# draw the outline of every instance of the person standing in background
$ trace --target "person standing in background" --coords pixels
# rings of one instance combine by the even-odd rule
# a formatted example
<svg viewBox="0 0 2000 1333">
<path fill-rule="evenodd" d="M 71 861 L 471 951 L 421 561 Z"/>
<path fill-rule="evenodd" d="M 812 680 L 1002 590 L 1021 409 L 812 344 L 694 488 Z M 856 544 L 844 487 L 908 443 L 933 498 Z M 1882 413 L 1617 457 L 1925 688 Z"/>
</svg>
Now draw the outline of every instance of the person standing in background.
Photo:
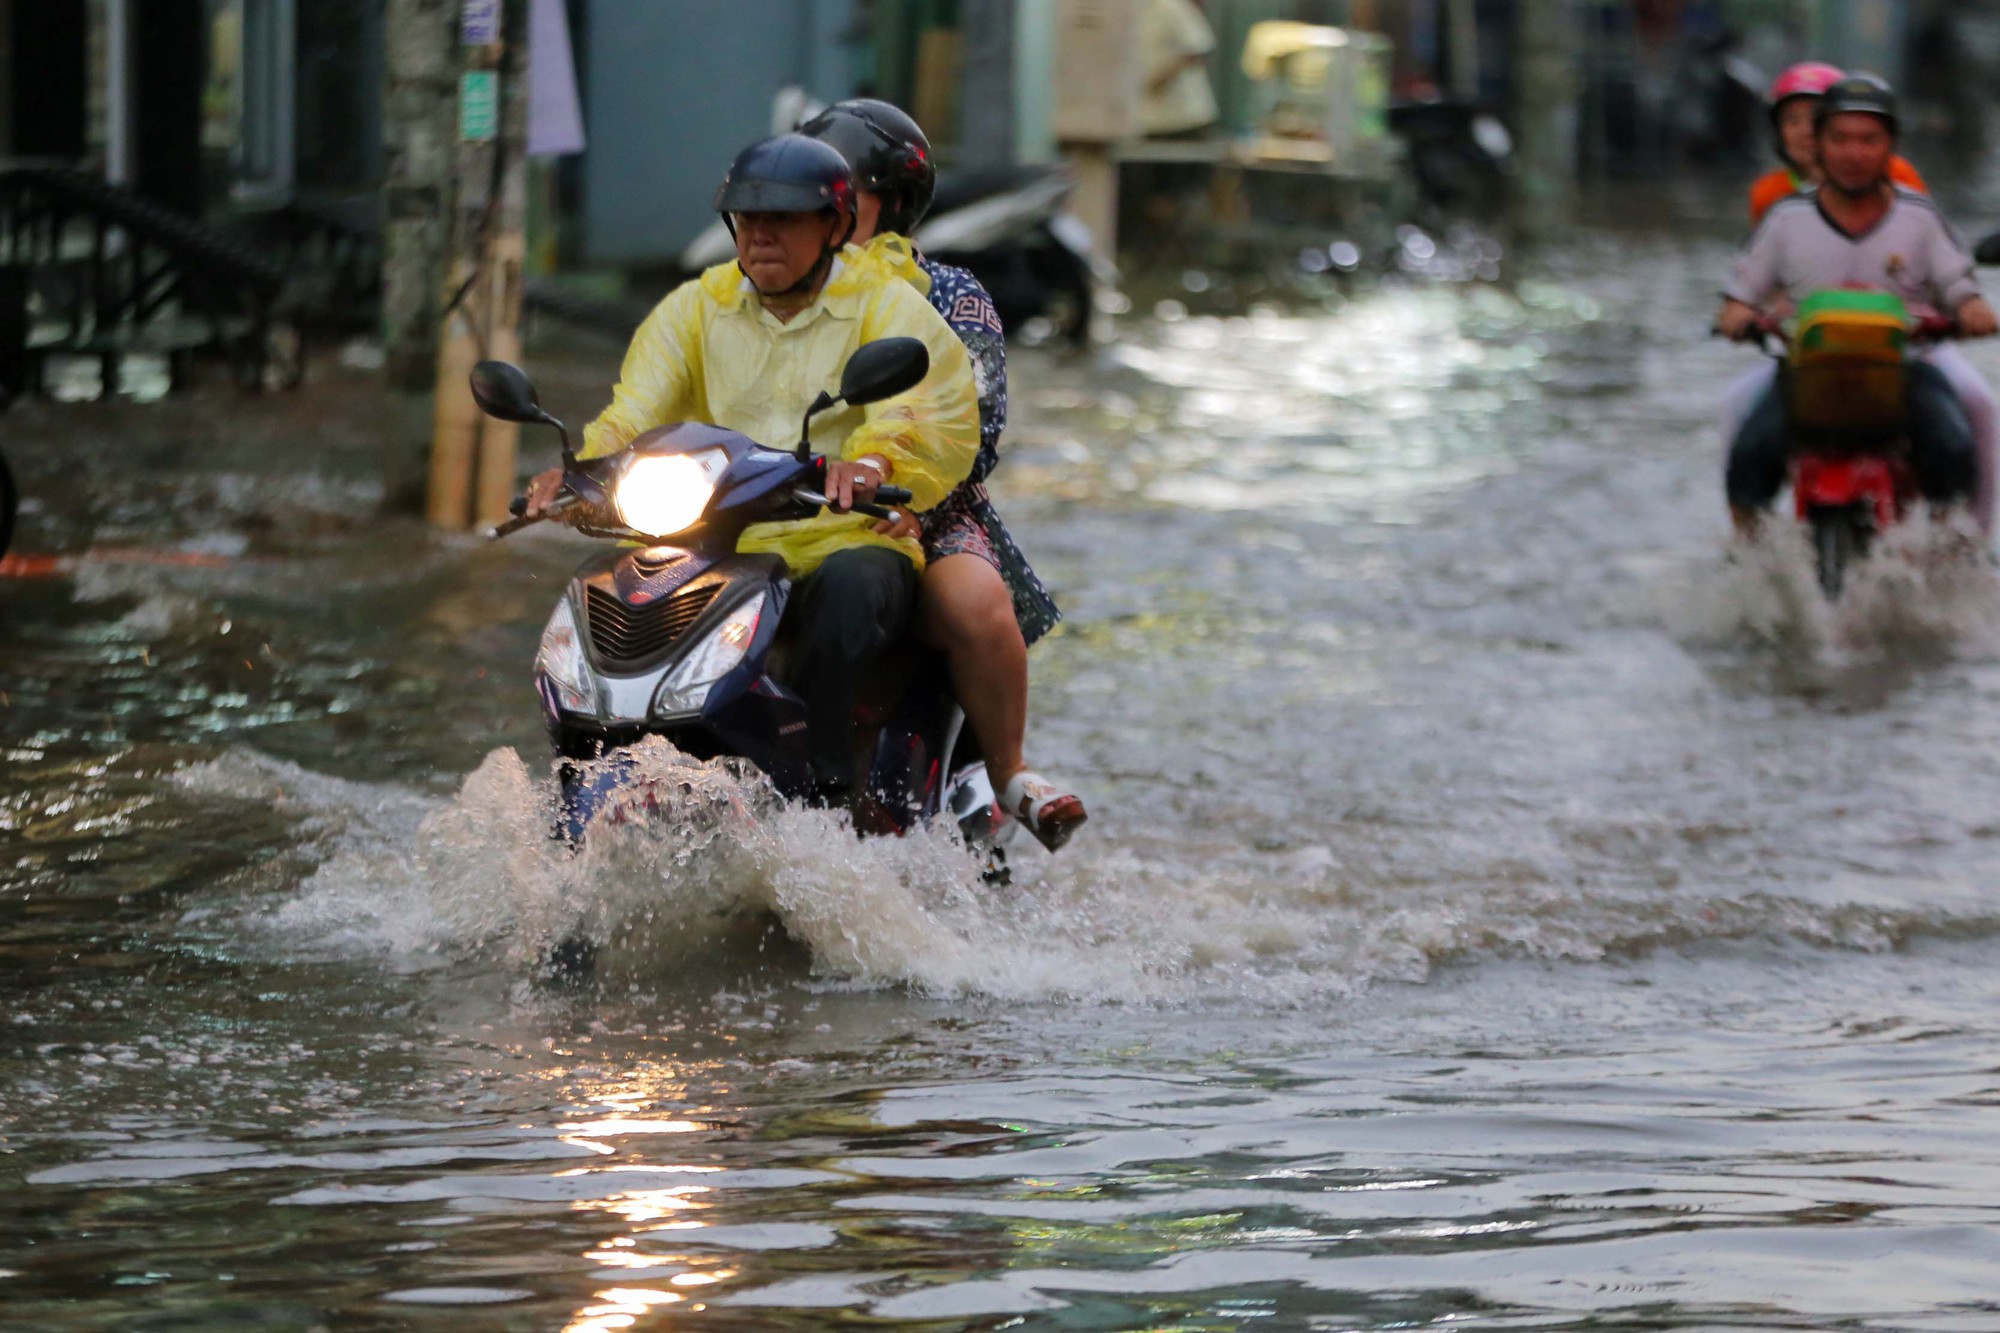
<svg viewBox="0 0 2000 1333">
<path fill-rule="evenodd" d="M 1139 22 L 1140 63 L 1144 83 L 1140 111 L 1141 132 L 1150 137 L 1197 134 L 1215 122 L 1219 114 L 1206 63 L 1217 44 L 1213 31 L 1194 0 L 1146 0 Z"/>
</svg>

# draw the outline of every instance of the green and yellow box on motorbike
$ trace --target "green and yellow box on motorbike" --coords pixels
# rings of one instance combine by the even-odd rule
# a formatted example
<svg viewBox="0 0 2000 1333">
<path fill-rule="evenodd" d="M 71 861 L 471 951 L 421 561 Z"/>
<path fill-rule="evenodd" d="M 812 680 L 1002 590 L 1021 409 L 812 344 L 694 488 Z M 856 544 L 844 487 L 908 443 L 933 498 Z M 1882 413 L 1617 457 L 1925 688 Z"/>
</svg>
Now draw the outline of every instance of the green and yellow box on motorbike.
<svg viewBox="0 0 2000 1333">
<path fill-rule="evenodd" d="M 1885 430 L 1899 427 L 1904 417 L 1905 363 L 1911 317 L 1903 300 L 1891 293 L 1857 290 L 1830 290 L 1809 294 L 1799 305 L 1790 342 L 1787 369 L 1792 420 L 1797 427 L 1828 430 Z"/>
</svg>

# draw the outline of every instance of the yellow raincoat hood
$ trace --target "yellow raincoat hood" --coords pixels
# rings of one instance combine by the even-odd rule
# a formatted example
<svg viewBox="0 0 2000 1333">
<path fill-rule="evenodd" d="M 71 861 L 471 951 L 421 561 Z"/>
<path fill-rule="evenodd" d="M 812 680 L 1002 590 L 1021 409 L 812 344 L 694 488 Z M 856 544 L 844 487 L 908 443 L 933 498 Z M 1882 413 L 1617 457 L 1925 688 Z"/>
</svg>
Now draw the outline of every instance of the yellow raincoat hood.
<svg viewBox="0 0 2000 1333">
<path fill-rule="evenodd" d="M 978 450 L 979 417 L 972 369 L 961 342 L 900 269 L 903 264 L 922 277 L 905 248 L 884 247 L 880 254 L 845 247 L 818 298 L 786 322 L 764 308 L 733 261 L 710 269 L 669 294 L 643 323 L 628 350 L 611 403 L 584 431 L 583 459 L 614 455 L 647 430 L 675 422 L 703 422 L 734 430 L 775 449 L 794 446 L 803 412 L 821 390 L 836 390 L 846 360 L 862 343 L 889 336 L 917 336 L 930 350 L 931 372 L 914 390 L 864 408 L 843 407 L 815 418 L 811 435 L 814 451 L 848 460 L 876 453 L 892 463 L 892 483 L 911 490 L 918 511 L 934 507 L 969 473 Z M 777 553 L 801 579 L 835 551 L 853 545 L 882 545 L 905 552 L 921 569 L 924 555 L 915 539 L 894 540 L 871 532 L 873 519 L 825 512 L 810 520 L 752 525 L 737 544 L 740 551 Z"/>
</svg>

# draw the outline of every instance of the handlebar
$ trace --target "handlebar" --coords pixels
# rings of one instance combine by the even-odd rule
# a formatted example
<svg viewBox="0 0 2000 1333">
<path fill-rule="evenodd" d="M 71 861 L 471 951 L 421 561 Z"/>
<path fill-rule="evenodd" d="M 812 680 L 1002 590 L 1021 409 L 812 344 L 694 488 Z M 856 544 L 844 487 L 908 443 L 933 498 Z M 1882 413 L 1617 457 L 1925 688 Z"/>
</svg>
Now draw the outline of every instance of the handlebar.
<svg viewBox="0 0 2000 1333">
<path fill-rule="evenodd" d="M 898 516 L 895 510 L 882 504 L 857 501 L 850 506 L 849 512 L 885 521 L 894 521 Z M 878 499 L 886 500 L 891 504 L 907 504 L 912 497 L 910 492 L 903 488 L 884 486 L 878 488 L 876 494 Z M 826 496 L 807 487 L 799 487 L 793 491 L 794 497 L 804 503 L 820 507 L 832 507 Z"/>
<path fill-rule="evenodd" d="M 1954 316 L 1933 313 L 1917 319 L 1909 326 L 1909 337 L 1913 342 L 1928 343 L 1943 341 L 1961 336 L 1958 321 Z M 1768 316 L 1760 316 L 1737 335 L 1727 335 L 1719 324 L 1711 326 L 1711 336 L 1728 336 L 1733 341 L 1766 343 L 1774 341 L 1782 347 L 1789 346 L 1790 338 L 1780 322 Z"/>
<path fill-rule="evenodd" d="M 526 497 L 517 497 L 510 503 L 510 512 L 516 516 L 496 526 L 489 533 L 489 540 L 501 539 L 525 528 L 550 519 L 580 502 L 580 497 L 573 494 L 566 494 L 559 497 L 544 510 L 534 515 L 526 514 Z"/>
<path fill-rule="evenodd" d="M 1914 341 L 1931 342 L 1947 340 L 1960 336 L 1958 321 L 1955 317 L 1933 313 L 1920 318 L 1911 329 L 1910 336 Z"/>
<path fill-rule="evenodd" d="M 532 516 L 526 513 L 527 499 L 525 495 L 515 497 L 508 508 L 513 517 L 490 530 L 489 540 L 498 540 L 535 524 L 546 521 L 582 502 L 580 497 L 572 491 L 561 495 L 544 510 Z M 876 503 L 855 502 L 848 511 L 884 521 L 893 521 L 898 516 L 890 506 L 907 505 L 914 497 L 907 488 L 884 485 L 875 490 Z M 827 496 L 802 485 L 793 491 L 795 499 L 815 507 L 830 507 Z"/>
</svg>

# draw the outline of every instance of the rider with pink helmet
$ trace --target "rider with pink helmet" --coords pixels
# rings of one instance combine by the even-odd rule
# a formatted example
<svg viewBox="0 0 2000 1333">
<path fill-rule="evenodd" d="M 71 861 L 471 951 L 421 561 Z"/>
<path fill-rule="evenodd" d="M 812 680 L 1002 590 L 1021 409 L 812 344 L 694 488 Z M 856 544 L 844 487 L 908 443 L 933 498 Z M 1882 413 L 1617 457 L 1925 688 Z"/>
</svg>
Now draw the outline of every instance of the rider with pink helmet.
<svg viewBox="0 0 2000 1333">
<path fill-rule="evenodd" d="M 1768 173 L 1752 184 L 1750 206 L 1753 226 L 1779 201 L 1819 183 L 1820 177 L 1812 110 L 1826 89 L 1846 76 L 1838 67 L 1822 62 L 1801 62 L 1784 69 L 1770 87 L 1766 99 L 1776 139 L 1777 153 L 1786 165 Z M 1890 178 L 1899 186 L 1927 193 L 1927 186 L 1915 168 L 1899 155 L 1891 161 Z"/>
</svg>

